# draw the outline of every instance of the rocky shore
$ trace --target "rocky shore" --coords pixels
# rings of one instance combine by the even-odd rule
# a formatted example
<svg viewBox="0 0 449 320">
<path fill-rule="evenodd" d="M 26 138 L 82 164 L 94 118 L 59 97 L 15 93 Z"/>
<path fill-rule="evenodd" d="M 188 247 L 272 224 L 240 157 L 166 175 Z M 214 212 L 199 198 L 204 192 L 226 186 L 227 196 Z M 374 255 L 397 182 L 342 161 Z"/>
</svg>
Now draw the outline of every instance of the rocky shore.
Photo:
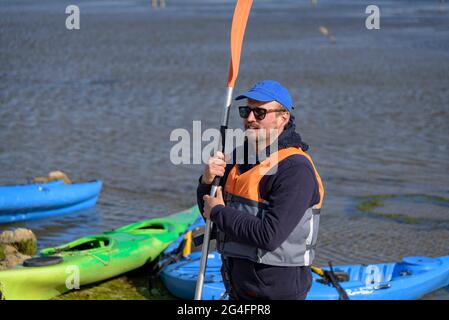
<svg viewBox="0 0 449 320">
<path fill-rule="evenodd" d="M 0 270 L 4 270 L 15 267 L 16 265 L 21 264 L 25 260 L 31 257 L 36 254 L 37 242 L 36 236 L 34 234 L 31 230 L 22 228 L 18 228 L 13 231 L 8 230 L 1 233 L 0 236 Z"/>
</svg>

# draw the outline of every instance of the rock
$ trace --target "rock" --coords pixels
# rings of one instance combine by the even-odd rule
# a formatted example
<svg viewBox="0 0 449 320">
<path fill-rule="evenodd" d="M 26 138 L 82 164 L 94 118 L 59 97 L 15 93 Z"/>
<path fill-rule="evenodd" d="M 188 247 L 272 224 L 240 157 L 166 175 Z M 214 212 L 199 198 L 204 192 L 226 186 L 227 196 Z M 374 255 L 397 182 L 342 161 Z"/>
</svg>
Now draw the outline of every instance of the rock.
<svg viewBox="0 0 449 320">
<path fill-rule="evenodd" d="M 36 183 L 46 183 L 52 181 L 60 180 L 64 180 L 64 184 L 69 184 L 73 183 L 71 181 L 65 173 L 61 171 L 52 171 L 45 177 L 37 177 L 33 179 L 33 182 Z"/>
<path fill-rule="evenodd" d="M 6 255 L 4 251 L 5 249 L 5 245 L 4 245 L 0 243 L 0 261 L 4 260 L 6 257 Z"/>
<path fill-rule="evenodd" d="M 6 245 L 7 246 L 4 246 L 5 259 L 1 260 L 0 261 L 0 270 L 4 270 L 12 268 L 19 264 L 20 264 L 25 260 L 31 258 L 31 256 L 21 254 L 21 253 L 17 251 L 14 247 Z"/>
<path fill-rule="evenodd" d="M 17 251 L 26 255 L 32 256 L 36 254 L 37 242 L 36 236 L 34 234 L 30 229 L 19 228 L 14 231 L 6 231 L 0 234 L 0 244 L 16 247 Z"/>
<path fill-rule="evenodd" d="M 27 229 L 19 228 L 14 231 L 5 231 L 0 234 L 0 270 L 12 268 L 21 263 L 32 256 L 35 255 L 37 246 L 37 241 L 36 237 L 32 231 Z"/>
</svg>

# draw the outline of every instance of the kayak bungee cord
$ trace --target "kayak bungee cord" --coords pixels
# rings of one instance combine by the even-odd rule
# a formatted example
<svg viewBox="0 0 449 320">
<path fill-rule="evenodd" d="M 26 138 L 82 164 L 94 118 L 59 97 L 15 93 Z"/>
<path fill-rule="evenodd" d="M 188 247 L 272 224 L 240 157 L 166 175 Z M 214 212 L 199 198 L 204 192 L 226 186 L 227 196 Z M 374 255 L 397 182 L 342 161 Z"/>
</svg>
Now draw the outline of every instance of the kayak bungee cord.
<svg viewBox="0 0 449 320">
<path fill-rule="evenodd" d="M 226 100 L 223 115 L 222 123 L 220 128 L 221 138 L 221 151 L 224 152 L 225 140 L 225 135 L 229 120 L 229 110 L 231 106 L 232 96 L 233 89 L 236 81 L 239 69 L 241 52 L 245 30 L 252 4 L 252 0 L 237 0 L 232 22 L 231 32 L 230 47 L 231 55 L 226 94 Z M 200 264 L 200 268 L 195 291 L 195 300 L 201 300 L 207 261 L 212 223 L 208 218 L 206 224 Z M 215 197 L 216 192 L 220 182 L 220 177 L 216 176 L 213 181 L 210 193 L 210 197 Z"/>
</svg>

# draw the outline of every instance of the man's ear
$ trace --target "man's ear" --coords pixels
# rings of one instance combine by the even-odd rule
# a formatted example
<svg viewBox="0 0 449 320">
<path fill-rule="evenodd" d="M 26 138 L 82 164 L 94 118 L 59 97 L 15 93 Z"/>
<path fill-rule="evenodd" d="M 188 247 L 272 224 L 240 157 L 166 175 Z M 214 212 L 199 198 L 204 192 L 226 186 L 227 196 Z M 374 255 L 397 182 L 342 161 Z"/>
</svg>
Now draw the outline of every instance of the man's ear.
<svg viewBox="0 0 449 320">
<path fill-rule="evenodd" d="M 283 118 L 284 128 L 287 125 L 290 119 L 290 113 L 288 112 L 284 112 L 281 114 L 282 120 Z"/>
</svg>

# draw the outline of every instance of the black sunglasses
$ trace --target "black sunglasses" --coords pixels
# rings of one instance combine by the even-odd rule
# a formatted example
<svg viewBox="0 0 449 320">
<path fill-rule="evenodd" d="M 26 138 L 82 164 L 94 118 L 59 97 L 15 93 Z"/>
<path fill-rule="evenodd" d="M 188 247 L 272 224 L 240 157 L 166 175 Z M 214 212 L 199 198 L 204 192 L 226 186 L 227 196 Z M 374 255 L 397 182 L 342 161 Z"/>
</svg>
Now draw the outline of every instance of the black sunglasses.
<svg viewBox="0 0 449 320">
<path fill-rule="evenodd" d="M 239 109 L 239 113 L 240 117 L 244 119 L 248 118 L 251 112 L 251 110 L 254 114 L 254 115 L 257 120 L 263 120 L 266 116 L 267 113 L 276 112 L 284 112 L 287 110 L 281 109 L 275 109 L 269 110 L 262 108 L 259 107 L 251 108 L 248 106 L 240 106 Z"/>
</svg>

